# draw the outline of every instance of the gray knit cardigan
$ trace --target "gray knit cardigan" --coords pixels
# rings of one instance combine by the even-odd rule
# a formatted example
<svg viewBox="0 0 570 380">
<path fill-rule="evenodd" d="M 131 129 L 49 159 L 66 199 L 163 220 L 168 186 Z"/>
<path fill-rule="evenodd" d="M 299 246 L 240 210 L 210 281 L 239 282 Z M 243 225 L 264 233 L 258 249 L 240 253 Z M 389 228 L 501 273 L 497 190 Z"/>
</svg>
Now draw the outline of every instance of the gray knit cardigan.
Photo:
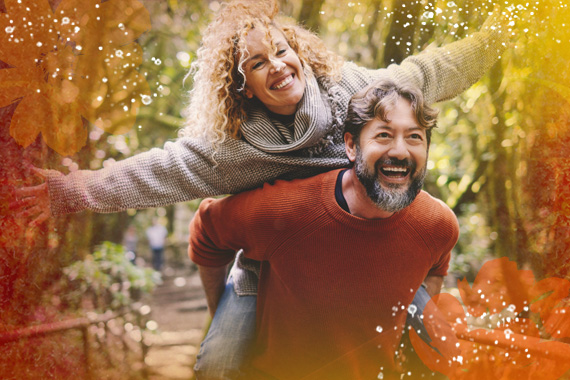
<svg viewBox="0 0 570 380">
<path fill-rule="evenodd" d="M 51 211 L 54 215 L 77 212 L 87 209 L 102 213 L 162 206 L 210 196 L 237 193 L 260 186 L 279 177 L 286 179 L 304 177 L 348 165 L 344 149 L 343 128 L 348 103 L 352 95 L 367 85 L 381 78 L 412 82 L 422 89 L 427 104 L 452 98 L 477 81 L 499 57 L 505 47 L 509 37 L 499 28 L 487 28 L 462 40 L 409 57 L 399 65 L 394 64 L 385 69 L 370 70 L 351 63 L 344 63 L 341 82 L 319 79 L 308 79 L 305 93 L 296 113 L 293 131 L 268 118 L 263 106 L 257 107 L 248 115 L 249 119 L 242 125 L 243 139 L 226 139 L 218 148 L 217 153 L 207 141 L 189 138 L 181 138 L 173 142 L 167 142 L 162 149 L 155 148 L 96 171 L 80 170 L 65 176 L 56 171 L 48 171 L 47 179 Z M 236 279 L 241 294 L 254 294 L 256 290 L 255 277 L 248 278 Z"/>
</svg>

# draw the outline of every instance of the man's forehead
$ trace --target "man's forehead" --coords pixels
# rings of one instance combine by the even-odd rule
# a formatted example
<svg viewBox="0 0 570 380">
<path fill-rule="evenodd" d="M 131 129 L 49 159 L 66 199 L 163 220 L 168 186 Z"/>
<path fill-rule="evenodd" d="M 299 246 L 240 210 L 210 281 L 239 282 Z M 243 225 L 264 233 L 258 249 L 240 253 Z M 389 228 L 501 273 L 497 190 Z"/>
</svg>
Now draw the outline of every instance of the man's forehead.
<svg viewBox="0 0 570 380">
<path fill-rule="evenodd" d="M 378 116 L 366 123 L 364 127 L 373 130 L 386 130 L 390 131 L 397 130 L 402 130 L 408 132 L 412 132 L 417 130 L 425 132 L 425 128 L 421 127 L 416 118 L 414 114 L 413 117 L 399 118 L 393 118 L 385 120 Z M 387 116 L 391 116 L 389 112 L 387 112 Z"/>
</svg>

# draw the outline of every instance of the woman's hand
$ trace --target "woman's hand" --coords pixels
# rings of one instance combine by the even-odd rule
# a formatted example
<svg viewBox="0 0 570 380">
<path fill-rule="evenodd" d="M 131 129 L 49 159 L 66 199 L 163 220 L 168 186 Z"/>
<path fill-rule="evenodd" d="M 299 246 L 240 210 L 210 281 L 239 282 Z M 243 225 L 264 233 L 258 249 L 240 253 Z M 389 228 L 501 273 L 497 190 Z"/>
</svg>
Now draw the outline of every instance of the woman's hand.
<svg viewBox="0 0 570 380">
<path fill-rule="evenodd" d="M 31 219 L 30 226 L 37 226 L 45 222 L 50 216 L 50 203 L 47 183 L 43 181 L 40 185 L 23 187 L 15 189 L 14 194 L 16 200 L 10 204 L 10 209 L 15 210 L 16 216 L 20 218 Z M 44 180 L 46 176 L 41 168 L 31 167 L 31 171 L 37 176 Z"/>
</svg>

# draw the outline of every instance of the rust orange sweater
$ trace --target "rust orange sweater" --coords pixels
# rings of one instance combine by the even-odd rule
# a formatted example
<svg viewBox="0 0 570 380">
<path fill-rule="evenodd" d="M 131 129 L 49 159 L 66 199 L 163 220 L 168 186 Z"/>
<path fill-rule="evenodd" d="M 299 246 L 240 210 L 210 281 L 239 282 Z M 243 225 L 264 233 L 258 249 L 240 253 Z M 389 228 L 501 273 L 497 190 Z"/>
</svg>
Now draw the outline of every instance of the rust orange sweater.
<svg viewBox="0 0 570 380">
<path fill-rule="evenodd" d="M 381 371 L 384 379 L 392 378 L 394 367 L 393 355 L 399 342 L 408 306 L 426 275 L 446 275 L 451 250 L 458 239 L 458 223 L 452 211 L 440 201 L 422 191 L 411 205 L 389 218 L 369 220 L 356 217 L 341 209 L 334 197 L 335 183 L 339 171 L 335 170 L 312 178 L 290 181 L 277 181 L 261 188 L 220 200 L 205 199 L 191 224 L 189 253 L 192 260 L 201 266 L 220 266 L 229 263 L 238 249 L 244 249 L 246 257 L 262 261 L 257 311 L 257 333 L 253 361 L 248 379 L 376 379 Z"/>
</svg>

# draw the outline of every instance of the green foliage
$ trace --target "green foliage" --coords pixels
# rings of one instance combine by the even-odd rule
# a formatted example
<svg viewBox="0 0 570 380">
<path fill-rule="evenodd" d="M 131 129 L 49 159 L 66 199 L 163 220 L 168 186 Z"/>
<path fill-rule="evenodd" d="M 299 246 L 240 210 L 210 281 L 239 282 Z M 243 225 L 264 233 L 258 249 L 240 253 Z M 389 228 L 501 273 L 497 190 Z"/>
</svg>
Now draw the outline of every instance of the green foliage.
<svg viewBox="0 0 570 380">
<path fill-rule="evenodd" d="M 117 310 L 131 305 L 138 300 L 145 294 L 150 294 L 160 281 L 160 273 L 148 268 L 141 268 L 131 263 L 127 257 L 124 248 L 120 245 L 105 241 L 92 255 L 88 255 L 84 260 L 76 262 L 63 270 L 69 280 L 74 284 L 74 290 L 67 295 L 71 297 L 82 297 L 89 294 L 93 297 L 94 307 L 101 310 Z"/>
</svg>

